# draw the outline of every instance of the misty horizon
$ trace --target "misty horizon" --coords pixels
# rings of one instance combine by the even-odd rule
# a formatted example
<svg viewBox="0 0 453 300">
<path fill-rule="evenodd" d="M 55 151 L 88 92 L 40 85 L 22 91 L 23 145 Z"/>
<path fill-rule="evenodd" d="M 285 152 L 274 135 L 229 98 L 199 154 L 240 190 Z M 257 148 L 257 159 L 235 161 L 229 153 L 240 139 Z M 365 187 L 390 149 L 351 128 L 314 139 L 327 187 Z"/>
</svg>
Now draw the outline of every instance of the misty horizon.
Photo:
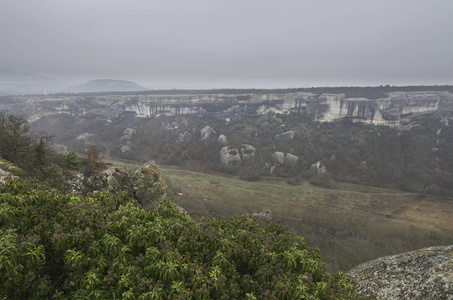
<svg viewBox="0 0 453 300">
<path fill-rule="evenodd" d="M 149 89 L 279 88 L 298 88 L 336 86 L 370 86 L 445 85 L 452 84 L 453 52 L 453 28 L 450 15 L 453 10 L 453 3 L 449 1 L 399 1 L 390 5 L 387 1 L 374 1 L 368 4 L 358 0 L 317 2 L 288 0 L 281 3 L 266 1 L 213 1 L 201 0 L 191 1 L 153 2 L 137 0 L 129 1 L 90 1 L 86 0 L 58 2 L 46 0 L 35 3 L 25 0 L 0 3 L 0 37 L 2 41 L 0 70 L 44 75 L 72 85 L 101 78 L 132 81 Z"/>
</svg>

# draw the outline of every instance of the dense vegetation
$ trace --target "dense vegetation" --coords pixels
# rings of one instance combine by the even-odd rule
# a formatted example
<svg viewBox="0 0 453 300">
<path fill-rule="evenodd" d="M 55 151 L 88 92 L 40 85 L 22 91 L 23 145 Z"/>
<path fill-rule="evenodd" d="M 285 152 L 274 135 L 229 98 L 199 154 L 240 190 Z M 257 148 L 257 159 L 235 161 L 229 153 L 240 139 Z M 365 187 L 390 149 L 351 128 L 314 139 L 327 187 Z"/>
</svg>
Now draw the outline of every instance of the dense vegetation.
<svg viewBox="0 0 453 300">
<path fill-rule="evenodd" d="M 187 216 L 168 201 L 147 212 L 127 196 L 112 197 L 105 193 L 86 198 L 58 193 L 38 185 L 11 181 L 0 189 L 0 298 L 11 299 L 40 299 L 44 298 L 69 299 L 305 299 L 312 297 L 319 299 L 352 299 L 356 297 L 353 287 L 342 274 L 328 275 L 317 250 L 308 248 L 302 238 L 293 234 L 277 223 L 253 219 L 249 217 L 199 219 Z"/>
</svg>

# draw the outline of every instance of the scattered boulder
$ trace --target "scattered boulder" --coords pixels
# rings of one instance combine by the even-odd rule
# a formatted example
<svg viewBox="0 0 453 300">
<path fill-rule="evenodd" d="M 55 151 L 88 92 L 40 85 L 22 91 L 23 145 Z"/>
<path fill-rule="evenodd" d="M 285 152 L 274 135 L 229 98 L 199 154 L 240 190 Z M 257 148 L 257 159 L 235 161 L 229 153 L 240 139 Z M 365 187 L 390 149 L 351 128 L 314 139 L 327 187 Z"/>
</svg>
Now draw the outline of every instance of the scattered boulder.
<svg viewBox="0 0 453 300">
<path fill-rule="evenodd" d="M 434 147 L 431 149 L 432 154 L 433 153 L 437 152 L 440 150 L 438 148 Z"/>
<path fill-rule="evenodd" d="M 294 139 L 296 135 L 295 131 L 288 131 L 283 133 L 275 135 L 275 140 L 292 140 Z"/>
<path fill-rule="evenodd" d="M 217 140 L 221 145 L 226 146 L 228 145 L 228 141 L 227 137 L 223 134 L 221 134 L 218 138 Z"/>
<path fill-rule="evenodd" d="M 397 255 L 380 258 L 360 265 L 350 271 L 346 274 L 355 283 L 357 291 L 360 295 L 368 298 L 385 299 L 453 299 L 453 245 L 426 248 Z"/>
<path fill-rule="evenodd" d="M 272 213 L 270 209 L 265 209 L 261 212 L 259 213 L 252 213 L 252 217 L 267 220 L 272 220 Z"/>
<path fill-rule="evenodd" d="M 285 164 L 285 154 L 282 152 L 281 152 L 278 151 L 273 153 L 271 158 L 273 163 L 277 166 L 281 166 Z"/>
<path fill-rule="evenodd" d="M 125 145 L 121 145 L 120 149 L 122 153 L 126 153 L 130 152 L 131 149 L 129 147 Z"/>
<path fill-rule="evenodd" d="M 238 149 L 230 146 L 226 146 L 221 149 L 220 153 L 221 157 L 221 163 L 227 166 L 233 165 L 237 165 L 241 163 L 241 158 Z"/>
<path fill-rule="evenodd" d="M 150 162 L 146 164 L 135 170 L 131 177 L 131 183 L 134 197 L 145 207 L 146 207 L 153 203 L 157 203 L 165 199 L 167 192 L 167 185 L 163 178 L 160 175 L 157 167 L 154 162 Z"/>
<path fill-rule="evenodd" d="M 243 161 L 253 161 L 255 157 L 256 148 L 251 145 L 247 144 L 242 144 L 240 148 L 240 151 L 241 157 Z"/>
<path fill-rule="evenodd" d="M 128 128 L 124 130 L 123 134 L 123 138 L 128 140 L 133 138 L 136 134 L 136 129 L 130 128 Z"/>
<path fill-rule="evenodd" d="M 311 165 L 310 169 L 316 174 L 322 175 L 323 174 L 327 173 L 327 169 L 326 168 L 321 162 L 322 161 L 319 161 L 314 164 Z"/>
<path fill-rule="evenodd" d="M 178 141 L 180 143 L 186 143 L 191 141 L 192 139 L 192 135 L 191 133 L 186 131 L 186 132 L 179 134 L 177 142 Z"/>
<path fill-rule="evenodd" d="M 216 140 L 217 136 L 217 133 L 209 126 L 205 126 L 205 127 L 201 129 L 200 134 L 201 134 L 201 138 L 202 142 L 206 143 L 207 142 L 214 140 Z"/>
<path fill-rule="evenodd" d="M 293 166 L 297 166 L 298 161 L 299 157 L 295 155 L 288 153 L 287 153 L 285 157 L 285 165 Z"/>
</svg>

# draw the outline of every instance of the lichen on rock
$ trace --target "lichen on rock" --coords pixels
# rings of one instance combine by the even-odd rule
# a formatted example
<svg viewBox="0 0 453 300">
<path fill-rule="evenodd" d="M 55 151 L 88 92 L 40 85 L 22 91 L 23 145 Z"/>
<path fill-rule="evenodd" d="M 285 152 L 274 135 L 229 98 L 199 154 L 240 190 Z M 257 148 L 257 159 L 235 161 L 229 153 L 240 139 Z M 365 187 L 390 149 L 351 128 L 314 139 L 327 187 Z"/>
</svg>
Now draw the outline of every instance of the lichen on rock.
<svg viewBox="0 0 453 300">
<path fill-rule="evenodd" d="M 135 170 L 131 177 L 131 181 L 134 197 L 143 205 L 141 206 L 147 207 L 153 203 L 157 203 L 165 199 L 167 192 L 167 185 L 164 179 L 160 175 L 157 167 L 153 161 L 148 163 Z"/>
<path fill-rule="evenodd" d="M 453 299 L 453 245 L 448 246 L 441 246 L 426 248 L 397 255 L 380 258 L 360 265 L 350 271 L 346 274 L 355 283 L 358 293 L 363 296 L 381 299 Z"/>
</svg>

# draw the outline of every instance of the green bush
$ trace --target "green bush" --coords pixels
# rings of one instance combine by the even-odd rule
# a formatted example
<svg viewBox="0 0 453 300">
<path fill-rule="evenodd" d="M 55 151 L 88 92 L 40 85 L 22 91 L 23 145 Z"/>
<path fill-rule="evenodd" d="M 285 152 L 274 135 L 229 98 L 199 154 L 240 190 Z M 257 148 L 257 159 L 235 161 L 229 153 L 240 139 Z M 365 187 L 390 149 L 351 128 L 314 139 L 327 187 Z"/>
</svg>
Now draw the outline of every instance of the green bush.
<svg viewBox="0 0 453 300">
<path fill-rule="evenodd" d="M 83 198 L 72 195 L 64 195 L 32 184 L 10 181 L 0 192 L 0 298 L 11 299 L 43 299 L 47 298 L 68 299 L 242 299 L 352 299 L 356 297 L 353 286 L 341 273 L 334 275 L 328 274 L 317 250 L 308 248 L 302 238 L 293 234 L 277 223 L 253 219 L 249 217 L 199 219 L 190 217 L 179 210 L 170 202 L 164 202 L 157 208 L 145 212 L 134 200 L 126 196 L 112 197 L 104 192 L 90 198 Z"/>
</svg>

